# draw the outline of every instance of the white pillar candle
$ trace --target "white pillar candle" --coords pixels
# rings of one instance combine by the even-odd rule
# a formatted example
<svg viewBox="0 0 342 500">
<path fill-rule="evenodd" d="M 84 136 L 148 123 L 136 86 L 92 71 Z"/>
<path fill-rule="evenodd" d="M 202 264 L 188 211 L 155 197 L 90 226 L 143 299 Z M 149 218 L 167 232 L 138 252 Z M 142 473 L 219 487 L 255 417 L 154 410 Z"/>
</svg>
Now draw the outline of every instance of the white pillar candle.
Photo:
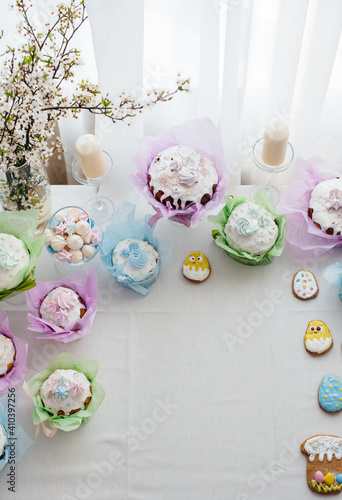
<svg viewBox="0 0 342 500">
<path fill-rule="evenodd" d="M 283 163 L 285 159 L 287 149 L 289 134 L 289 129 L 283 122 L 279 121 L 272 121 L 269 126 L 265 128 L 263 144 L 262 155 L 262 160 L 268 165 L 273 166 L 277 166 Z"/>
<path fill-rule="evenodd" d="M 102 150 L 100 140 L 94 135 L 90 134 L 86 134 L 78 138 L 75 145 L 79 160 L 81 164 L 82 169 L 85 176 L 91 179 L 102 177 L 106 171 L 106 165 L 104 156 Z"/>
</svg>

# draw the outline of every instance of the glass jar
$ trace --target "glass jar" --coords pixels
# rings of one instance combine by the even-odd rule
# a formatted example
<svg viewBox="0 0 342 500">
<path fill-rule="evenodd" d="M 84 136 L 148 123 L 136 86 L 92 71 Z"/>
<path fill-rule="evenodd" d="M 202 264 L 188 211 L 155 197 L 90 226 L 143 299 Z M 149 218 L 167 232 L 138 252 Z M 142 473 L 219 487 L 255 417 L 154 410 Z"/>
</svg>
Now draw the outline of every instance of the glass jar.
<svg viewBox="0 0 342 500">
<path fill-rule="evenodd" d="M 37 237 L 43 232 L 45 225 L 51 214 L 51 186 L 44 165 L 40 162 L 33 166 L 27 163 L 19 167 L 12 167 L 4 172 L 0 171 L 0 200 L 3 210 L 14 211 L 26 210 L 36 208 L 40 209 L 40 215 L 36 232 Z"/>
</svg>

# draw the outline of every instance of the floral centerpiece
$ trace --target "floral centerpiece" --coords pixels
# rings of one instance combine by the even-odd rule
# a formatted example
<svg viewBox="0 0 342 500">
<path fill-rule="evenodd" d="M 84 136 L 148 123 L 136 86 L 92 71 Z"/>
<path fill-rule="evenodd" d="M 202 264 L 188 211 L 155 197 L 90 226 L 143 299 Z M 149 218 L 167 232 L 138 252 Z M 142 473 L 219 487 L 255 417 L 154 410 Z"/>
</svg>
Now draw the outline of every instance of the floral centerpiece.
<svg viewBox="0 0 342 500">
<path fill-rule="evenodd" d="M 85 79 L 76 84 L 74 93 L 70 96 L 62 90 L 66 82 L 74 83 L 75 70 L 81 63 L 81 52 L 72 46 L 72 39 L 87 19 L 84 0 L 70 0 L 68 4 L 59 4 L 51 15 L 51 22 L 42 29 L 33 25 L 30 19 L 30 6 L 23 0 L 16 0 L 15 4 L 21 19 L 18 28 L 19 34 L 23 36 L 24 43 L 17 47 L 8 47 L 2 56 L 2 63 L 0 69 L 0 165 L 2 206 L 7 210 L 24 210 L 30 208 L 40 208 L 41 212 L 46 212 L 45 219 L 49 217 L 49 185 L 43 168 L 51 156 L 62 151 L 60 137 L 54 137 L 55 123 L 70 112 L 74 118 L 84 109 L 92 113 L 106 116 L 114 122 L 125 120 L 129 122 L 137 113 L 141 113 L 143 109 L 171 99 L 178 92 L 188 90 L 188 80 L 179 79 L 174 90 L 152 90 L 143 98 L 137 98 L 123 93 L 113 100 L 102 94 L 98 86 Z"/>
</svg>

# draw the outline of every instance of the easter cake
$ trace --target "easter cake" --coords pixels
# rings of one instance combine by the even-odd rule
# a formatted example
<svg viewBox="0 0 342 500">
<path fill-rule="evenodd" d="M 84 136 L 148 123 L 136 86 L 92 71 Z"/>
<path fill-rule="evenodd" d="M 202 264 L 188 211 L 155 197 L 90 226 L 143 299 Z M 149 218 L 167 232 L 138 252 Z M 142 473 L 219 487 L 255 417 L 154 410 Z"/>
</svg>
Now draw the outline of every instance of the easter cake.
<svg viewBox="0 0 342 500">
<path fill-rule="evenodd" d="M 112 265 L 120 268 L 122 265 L 122 276 L 136 283 L 141 283 L 145 284 L 155 280 L 159 271 L 159 256 L 157 251 L 150 243 L 139 239 L 129 238 L 123 240 L 116 245 L 112 253 Z M 118 281 L 120 282 L 120 277 L 117 277 Z"/>
<path fill-rule="evenodd" d="M 0 422 L 0 460 L 4 457 L 6 444 L 7 442 L 7 434 L 5 429 L 3 425 Z"/>
<path fill-rule="evenodd" d="M 4 376 L 10 371 L 13 366 L 16 356 L 16 352 L 14 344 L 10 338 L 0 333 L 0 377 Z"/>
<path fill-rule="evenodd" d="M 23 279 L 22 270 L 26 268 L 29 264 L 29 253 L 23 241 L 10 234 L 0 233 L 0 291 L 7 289 L 12 289 L 19 285 Z"/>
<path fill-rule="evenodd" d="M 210 201 L 216 189 L 218 181 L 218 175 L 214 164 L 208 157 L 198 150 L 180 145 L 176 145 L 169 148 L 159 153 L 153 160 L 149 168 L 148 175 L 148 180 L 150 189 L 155 198 L 165 205 L 170 204 L 173 209 L 183 209 L 193 202 L 204 205 Z"/>
<path fill-rule="evenodd" d="M 275 221 L 275 217 L 266 209 L 262 206 L 258 205 L 251 201 L 246 201 L 234 207 L 227 221 L 225 228 L 225 234 L 229 245 L 236 250 L 244 251 L 252 255 L 259 255 L 264 253 L 271 249 L 277 240 L 278 234 L 278 227 Z"/>
<path fill-rule="evenodd" d="M 86 408 L 90 401 L 92 396 L 92 392 L 90 382 L 84 374 L 78 371 L 71 369 L 57 369 L 45 380 L 40 389 L 40 394 L 42 402 L 47 411 L 55 414 L 68 416 Z"/>
<path fill-rule="evenodd" d="M 339 493 L 342 489 L 342 438 L 332 435 L 316 435 L 304 441 L 301 445 L 301 452 L 307 457 L 307 482 L 310 489 L 315 492 L 322 494 Z"/>
<path fill-rule="evenodd" d="M 325 353 L 332 348 L 333 344 L 333 340 L 330 333 L 329 329 L 325 323 L 319 320 L 313 320 L 309 322 L 304 338 L 304 344 L 306 349 L 309 353 L 313 355 L 317 355 Z"/>
<path fill-rule="evenodd" d="M 86 307 L 80 296 L 72 289 L 65 287 L 57 287 L 47 294 L 42 303 L 40 309 L 40 316 L 45 320 L 64 329 L 69 327 L 75 323 L 79 319 L 83 317 L 86 311 Z"/>
<path fill-rule="evenodd" d="M 323 181 L 316 185 L 311 194 L 308 211 L 310 217 L 317 227 L 327 234 L 332 235 L 340 235 L 342 231 L 342 179 L 338 178 Z"/>
</svg>

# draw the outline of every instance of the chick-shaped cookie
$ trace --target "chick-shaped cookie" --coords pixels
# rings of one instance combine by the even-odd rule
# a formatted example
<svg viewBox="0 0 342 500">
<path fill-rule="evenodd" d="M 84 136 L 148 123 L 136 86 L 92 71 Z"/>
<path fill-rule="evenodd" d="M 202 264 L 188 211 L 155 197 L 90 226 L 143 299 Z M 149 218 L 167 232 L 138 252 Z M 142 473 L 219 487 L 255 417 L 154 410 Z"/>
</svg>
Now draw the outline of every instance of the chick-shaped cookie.
<svg viewBox="0 0 342 500">
<path fill-rule="evenodd" d="M 206 280 L 209 276 L 211 272 L 211 269 L 209 261 L 205 255 L 200 252 L 197 251 L 190 253 L 183 263 L 183 273 L 184 277 L 194 282 L 202 282 Z"/>
<path fill-rule="evenodd" d="M 329 329 L 326 324 L 322 321 L 318 320 L 313 320 L 309 322 L 304 339 L 305 348 L 310 354 L 315 355 L 322 354 L 328 351 L 333 345 L 333 340 L 330 333 Z"/>
</svg>

